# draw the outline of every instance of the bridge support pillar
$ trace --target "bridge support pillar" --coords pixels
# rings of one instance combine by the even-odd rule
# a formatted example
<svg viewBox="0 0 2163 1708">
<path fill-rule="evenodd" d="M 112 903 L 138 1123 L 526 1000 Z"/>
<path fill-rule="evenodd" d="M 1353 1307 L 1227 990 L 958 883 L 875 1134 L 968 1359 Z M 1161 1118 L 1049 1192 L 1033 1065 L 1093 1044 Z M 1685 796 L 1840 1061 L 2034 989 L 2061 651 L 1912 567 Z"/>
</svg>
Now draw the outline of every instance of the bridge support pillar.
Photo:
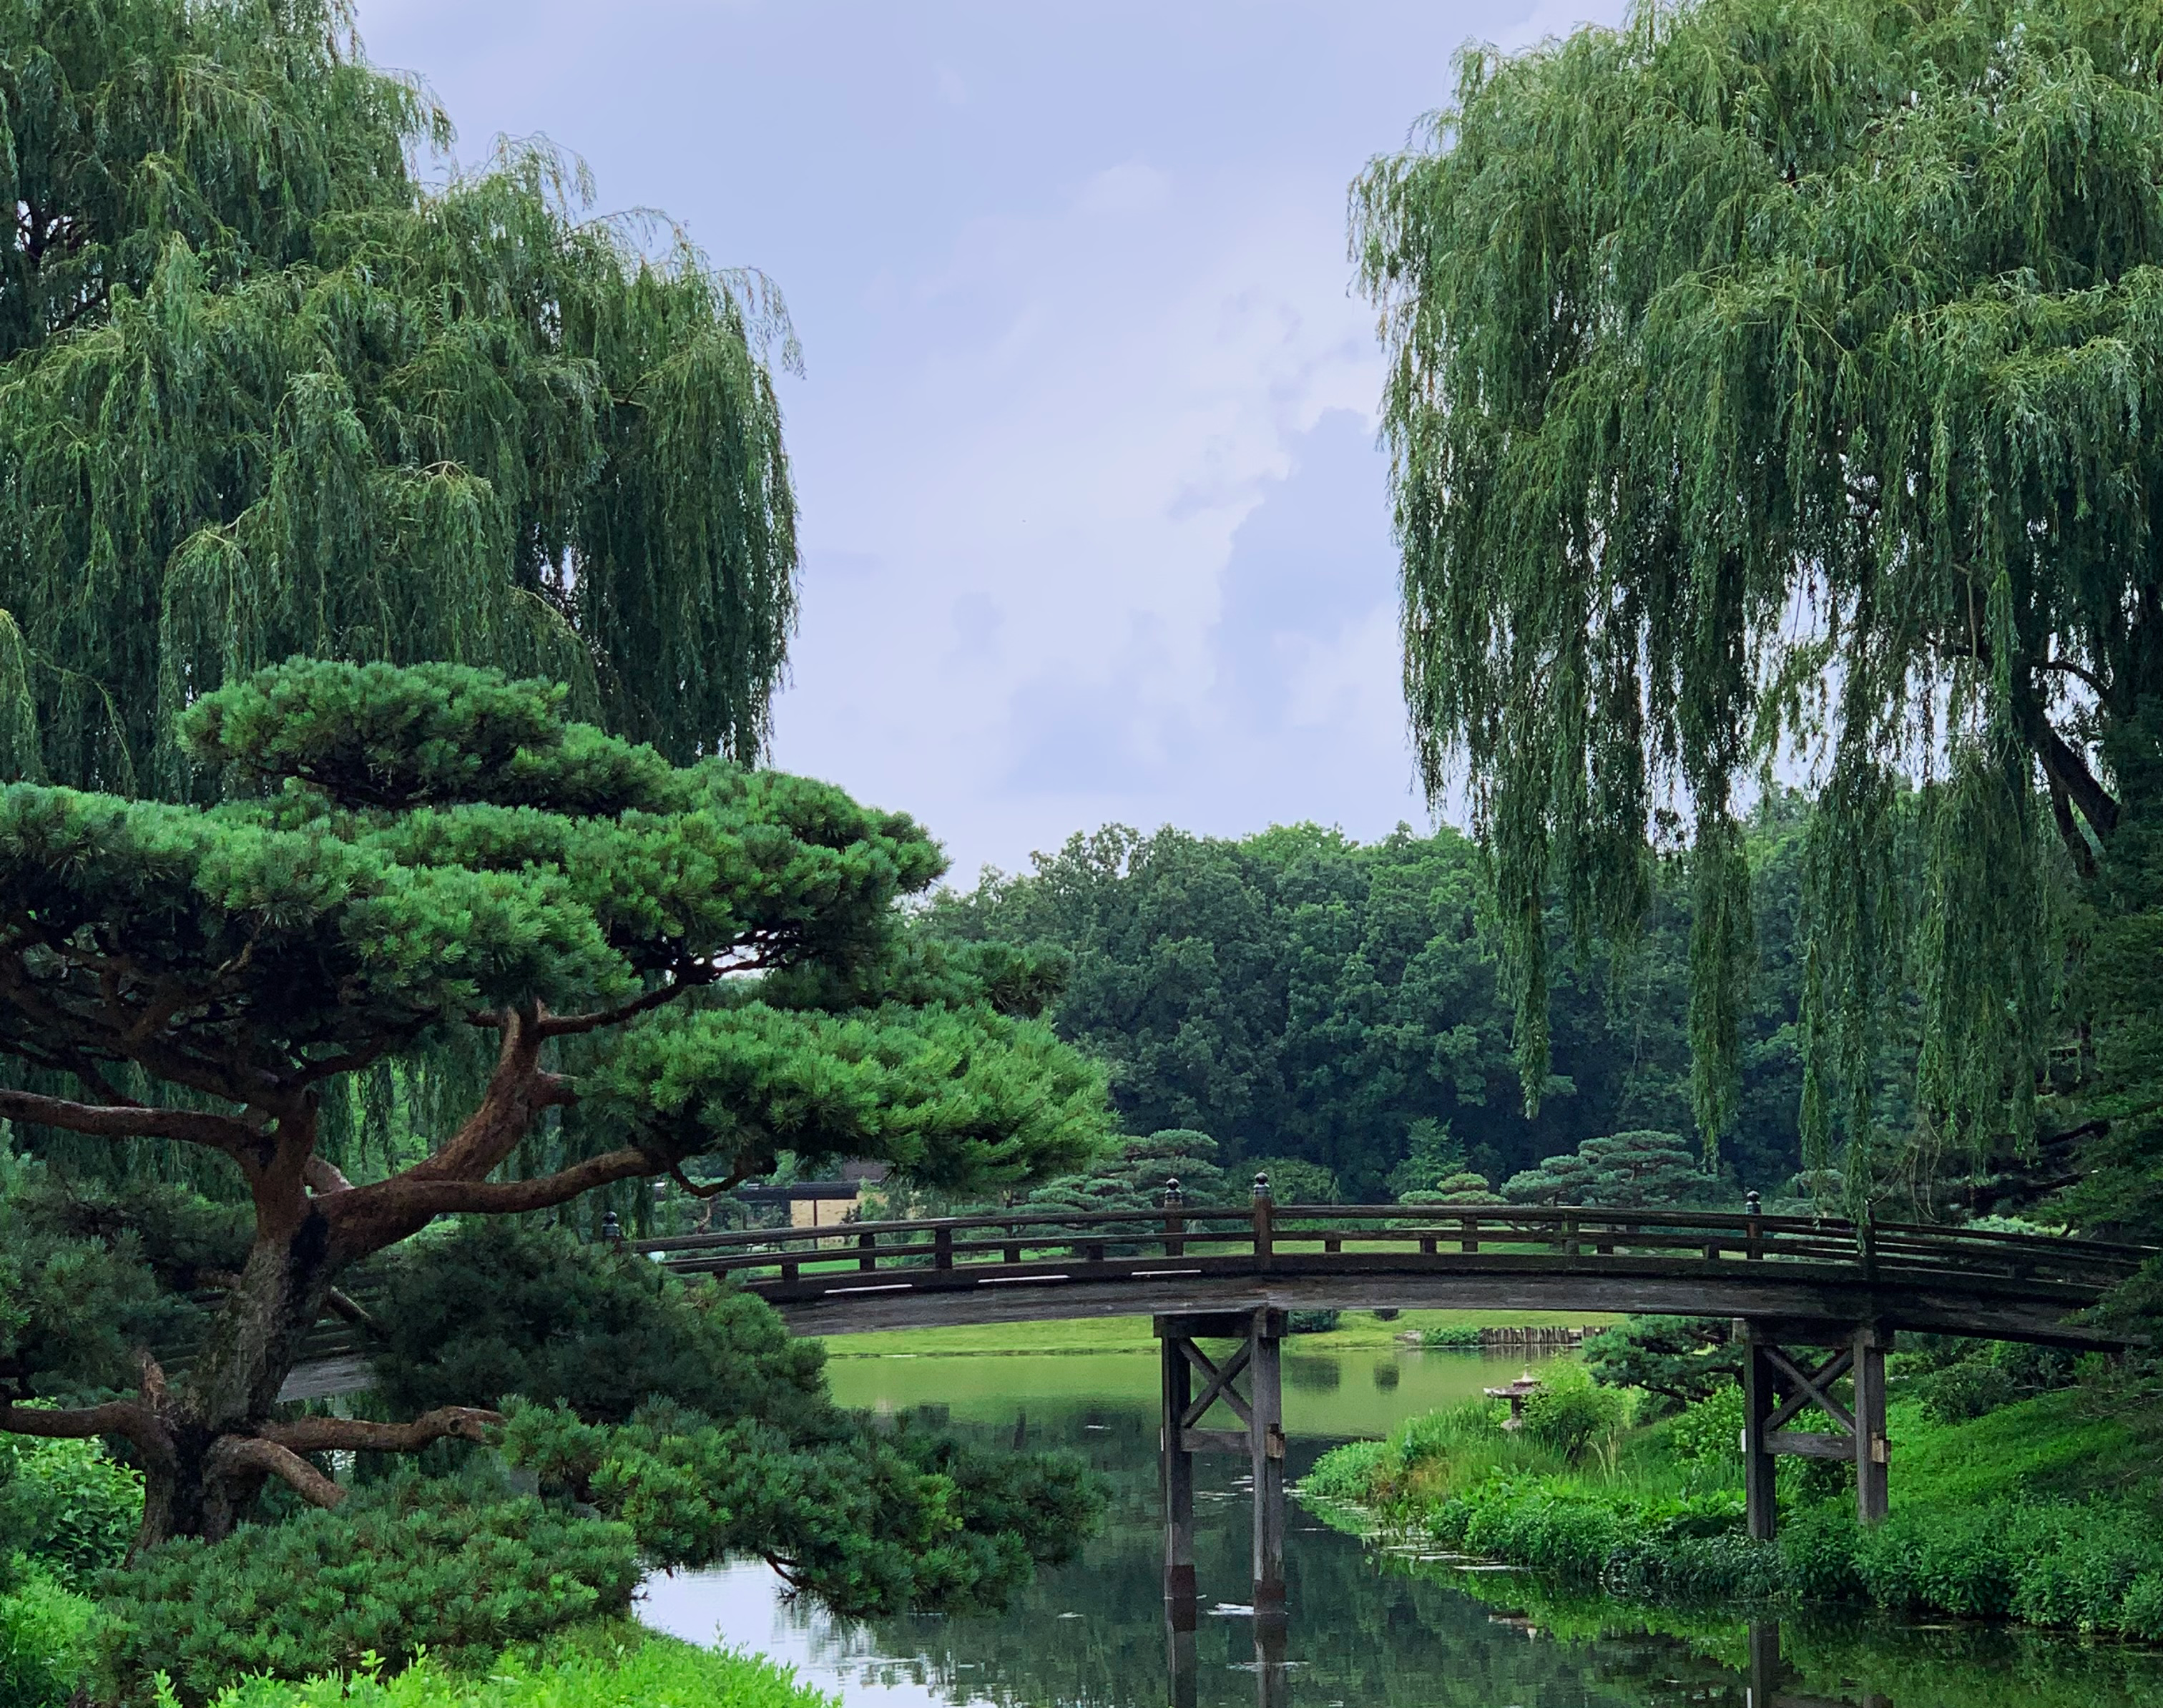
<svg viewBox="0 0 2163 1708">
<path fill-rule="evenodd" d="M 1859 1522 L 1871 1526 L 1884 1520 L 1889 1507 L 1889 1443 L 1887 1433 L 1884 1360 L 1893 1336 L 1870 1323 L 1844 1330 L 1833 1324 L 1772 1324 L 1741 1321 L 1736 1334 L 1744 1350 L 1742 1439 L 1747 1532 L 1756 1540 L 1773 1540 L 1778 1526 L 1773 1459 L 1782 1454 L 1851 1460 L 1854 1470 Z M 1813 1406 L 1835 1426 L 1830 1432 L 1795 1431 L 1785 1426 Z M 1850 1378 L 1852 1402 L 1844 1405 L 1833 1390 L 1842 1377 Z"/>
<path fill-rule="evenodd" d="M 1198 1451 L 1244 1454 L 1249 1461 L 1254 1490 L 1251 1601 L 1257 1620 L 1282 1620 L 1286 1605 L 1284 1571 L 1286 1438 L 1282 1425 L 1281 1342 L 1286 1326 L 1283 1311 L 1264 1307 L 1248 1311 L 1156 1317 L 1153 1325 L 1160 1341 L 1163 1401 L 1161 1476 L 1165 1515 L 1165 1594 L 1175 1638 L 1184 1618 L 1191 1632 L 1197 1595 L 1193 1565 L 1193 1454 Z M 1202 1428 L 1201 1421 L 1221 1401 L 1245 1427 L 1239 1430 Z M 1237 1343 L 1221 1365 L 1197 1344 L 1204 1339 Z"/>
<path fill-rule="evenodd" d="M 1743 1428 L 1741 1440 L 1748 1535 L 1756 1541 L 1773 1541 L 1778 1527 L 1774 1456 L 1766 1445 L 1767 1427 L 1776 1402 L 1773 1368 L 1768 1347 L 1745 1333 L 1743 1337 Z"/>
<path fill-rule="evenodd" d="M 1858 1520 L 1865 1526 L 1883 1522 L 1889 1512 L 1889 1441 L 1887 1434 L 1885 1355 L 1891 1337 L 1868 1325 L 1856 1331 L 1852 1352 L 1854 1402 L 1852 1433 L 1855 1457 Z"/>
</svg>

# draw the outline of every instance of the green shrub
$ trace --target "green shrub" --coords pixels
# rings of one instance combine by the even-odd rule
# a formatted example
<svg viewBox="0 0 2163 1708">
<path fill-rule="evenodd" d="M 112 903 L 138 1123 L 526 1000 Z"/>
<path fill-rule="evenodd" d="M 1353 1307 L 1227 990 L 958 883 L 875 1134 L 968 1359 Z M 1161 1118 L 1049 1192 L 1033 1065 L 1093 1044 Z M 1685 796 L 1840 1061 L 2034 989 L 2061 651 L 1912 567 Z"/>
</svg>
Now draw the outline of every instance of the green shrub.
<svg viewBox="0 0 2163 1708">
<path fill-rule="evenodd" d="M 1865 1590 L 1856 1564 L 1856 1547 L 1862 1533 L 1851 1514 L 1830 1505 L 1804 1511 L 1783 1521 L 1778 1540 L 1783 1576 L 1791 1594 L 1804 1601 L 1838 1604 L 1862 1599 Z"/>
<path fill-rule="evenodd" d="M 1558 1360 L 1542 1374 L 1540 1386 L 1524 1401 L 1524 1429 L 1529 1438 L 1574 1461 L 1590 1453 L 1610 1448 L 1630 1422 L 1628 1401 L 1623 1393 L 1596 1385 L 1582 1364 Z"/>
<path fill-rule="evenodd" d="M 141 1522 L 143 1496 L 140 1474 L 112 1459 L 96 1440 L 40 1440 L 28 1437 L 0 1435 L 0 1539 L 46 1569 L 65 1588 L 79 1589 L 98 1569 L 118 1564 L 124 1556 Z"/>
<path fill-rule="evenodd" d="M 1614 1503 L 1557 1480 L 1539 1480 L 1527 1483 L 1503 1479 L 1485 1483 L 1449 1499 L 1436 1512 L 1432 1527 L 1436 1539 L 1447 1545 L 1569 1580 L 1596 1579 L 1610 1555 L 1631 1536 L 1627 1521 Z"/>
<path fill-rule="evenodd" d="M 1784 1586 L 1782 1558 L 1776 1544 L 1754 1541 L 1731 1527 L 1718 1534 L 1678 1534 L 1621 1544 L 1603 1565 L 1600 1575 L 1600 1587 L 1608 1594 L 1637 1599 L 1701 1602 L 1710 1601 L 1765 1601 L 1778 1597 Z"/>
<path fill-rule="evenodd" d="M 96 1613 L 95 1605 L 34 1569 L 17 1574 L 0 1600 L 0 1708 L 60 1708 L 76 1689 L 88 1661 L 90 1635 Z"/>
<path fill-rule="evenodd" d="M 2138 1588 L 2163 1569 L 2163 1539 L 2145 1512 L 2118 1503 L 2098 1502 L 2083 1507 L 2056 1503 L 2020 1509 L 1996 1532 L 2013 1563 L 2013 1616 L 2030 1623 L 2117 1634 L 2142 1635 L 2154 1618 L 2144 1590 L 2139 1611 L 2128 1606 Z"/>
<path fill-rule="evenodd" d="M 1367 1440 L 1347 1443 L 1322 1454 L 1299 1485 L 1302 1496 L 1344 1504 L 1367 1504 L 1375 1500 L 1376 1477 L 1390 1457 L 1389 1444 L 1382 1441 Z"/>
<path fill-rule="evenodd" d="M 568 1230 L 491 1218 L 463 1225 L 448 1238 L 412 1244 L 393 1261 L 378 1314 L 388 1337 L 374 1368 L 380 1391 L 395 1417 L 446 1404 L 496 1405 L 512 1396 L 568 1407 L 589 1421 L 622 1423 L 647 1399 L 662 1396 L 711 1417 L 751 1417 L 796 1429 L 820 1427 L 827 1411 L 820 1343 L 789 1338 L 775 1312 L 755 1297 L 720 1285 L 684 1286 L 647 1260 L 578 1240 Z"/>
<path fill-rule="evenodd" d="M 138 1704 L 152 1699 L 154 1674 L 167 1673 L 181 1702 L 201 1704 L 231 1682 L 256 1672 L 291 1680 L 359 1667 L 369 1654 L 401 1666 L 423 1648 L 449 1666 L 479 1662 L 511 1643 L 532 1640 L 589 1616 L 626 1609 L 641 1573 L 629 1527 L 553 1512 L 532 1498 L 480 1501 L 448 1485 L 411 1480 L 352 1496 L 335 1512 L 312 1511 L 274 1527 L 244 1527 L 220 1543 L 176 1538 L 149 1551 L 133 1567 L 102 1574 L 97 1590 L 112 1616 L 97 1632 L 97 1672 L 101 1700 Z"/>
<path fill-rule="evenodd" d="M 1686 1408 L 1668 1426 L 1668 1438 L 1676 1456 L 1692 1464 L 1711 1466 L 1740 1462 L 1741 1435 L 1743 1425 L 1743 1397 L 1739 1386 L 1729 1382 Z"/>
<path fill-rule="evenodd" d="M 1859 1532 L 1852 1553 L 1856 1574 L 1870 1601 L 1893 1611 L 1930 1610 L 1984 1619 L 2002 1617 L 2010 1606 L 2015 1588 L 2015 1570 L 2004 1547 L 2005 1515 L 1983 1511 L 1960 1512 L 1898 1510 L 1882 1525 Z"/>
<path fill-rule="evenodd" d="M 485 1675 L 462 1676 L 447 1669 L 432 1654 L 400 1673 L 369 1668 L 353 1676 L 330 1675 L 301 1684 L 256 1678 L 232 1685 L 215 1697 L 216 1708 L 836 1708 L 832 1699 L 798 1684 L 791 1672 L 761 1658 L 711 1651 L 627 1627 L 605 1627 L 537 1654 L 513 1653 L 490 1664 Z"/>
<path fill-rule="evenodd" d="M 1308 1310 L 1292 1310 L 1288 1314 L 1287 1328 L 1289 1333 L 1295 1334 L 1328 1333 L 1338 1328 L 1341 1318 L 1341 1311 L 1334 1307 Z"/>
<path fill-rule="evenodd" d="M 1464 1324 L 1448 1324 L 1425 1328 L 1421 1331 L 1421 1346 L 1428 1349 L 1479 1349 L 1482 1344 L 1481 1332 L 1477 1326 Z"/>
<path fill-rule="evenodd" d="M 1925 1415 L 1936 1423 L 1969 1422 L 2018 1401 L 2069 1386 L 2075 1379 L 2075 1354 L 2059 1349 L 1943 1337 L 1916 1337 L 1916 1347 L 1899 1360 L 1905 1392 L 1919 1402 Z"/>
<path fill-rule="evenodd" d="M 658 1404 L 619 1428 L 585 1424 L 563 1409 L 516 1406 L 503 1439 L 505 1459 L 535 1470 L 545 1489 L 566 1493 L 629 1525 L 648 1561 L 668 1568 L 705 1566 L 736 1554 L 781 1562 L 790 1581 L 843 1614 L 973 1611 L 996 1605 L 1042 1564 L 1069 1559 L 1102 1506 L 1093 1478 L 1071 1457 L 976 1454 L 907 1428 L 880 1433 L 854 1428 L 815 1444 L 793 1442 L 772 1426 L 743 1417 L 720 1423 Z"/>
<path fill-rule="evenodd" d="M 1634 1387 L 1653 1396 L 1669 1411 L 1694 1404 L 1735 1383 L 1741 1370 L 1741 1349 L 1732 1343 L 1732 1325 L 1727 1319 L 1631 1316 L 1618 1325 L 1587 1337 L 1582 1352 L 1595 1380 L 1610 1387 Z"/>
</svg>

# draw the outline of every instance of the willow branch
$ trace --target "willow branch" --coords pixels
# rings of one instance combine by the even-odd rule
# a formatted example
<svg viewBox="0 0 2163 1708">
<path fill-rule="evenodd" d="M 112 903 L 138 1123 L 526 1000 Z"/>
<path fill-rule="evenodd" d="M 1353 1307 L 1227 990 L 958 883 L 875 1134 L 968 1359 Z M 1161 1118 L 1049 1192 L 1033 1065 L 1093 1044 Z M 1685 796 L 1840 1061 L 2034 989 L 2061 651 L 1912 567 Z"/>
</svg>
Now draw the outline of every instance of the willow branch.
<svg viewBox="0 0 2163 1708">
<path fill-rule="evenodd" d="M 217 1443 L 207 1456 L 210 1470 L 221 1471 L 247 1465 L 278 1477 L 312 1504 L 327 1510 L 338 1506 L 349 1492 L 297 1453 L 265 1437 L 228 1437 Z"/>
<path fill-rule="evenodd" d="M 2120 812 L 2119 804 L 2098 782 L 2082 755 L 2058 732 L 2030 694 L 2017 690 L 2012 694 L 2012 710 L 2017 727 L 2050 781 L 2062 789 L 2071 802 L 2100 838 L 2107 839 L 2116 827 Z"/>
<path fill-rule="evenodd" d="M 2067 792 L 2057 776 L 2046 773 L 2047 793 L 2053 823 L 2074 862 L 2077 871 L 2084 880 L 2093 879 L 2098 869 L 2093 849 L 2075 820 Z"/>
<path fill-rule="evenodd" d="M 464 1407 L 438 1407 L 405 1424 L 327 1417 L 312 1417 L 263 1427 L 259 1438 L 297 1453 L 336 1450 L 414 1453 L 447 1438 L 482 1442 L 487 1428 L 504 1423 L 503 1415 L 492 1410 Z"/>
<path fill-rule="evenodd" d="M 0 1089 L 0 1116 L 92 1136 L 113 1139 L 161 1138 L 196 1144 L 230 1153 L 256 1141 L 257 1134 L 247 1124 L 235 1118 L 197 1111 L 154 1108 L 140 1104 L 93 1105 L 12 1089 Z"/>
<path fill-rule="evenodd" d="M 2039 661 L 2039 668 L 2071 674 L 2088 686 L 2107 705 L 2112 699 L 2110 688 L 2097 673 L 2074 660 L 2061 656 Z"/>
</svg>

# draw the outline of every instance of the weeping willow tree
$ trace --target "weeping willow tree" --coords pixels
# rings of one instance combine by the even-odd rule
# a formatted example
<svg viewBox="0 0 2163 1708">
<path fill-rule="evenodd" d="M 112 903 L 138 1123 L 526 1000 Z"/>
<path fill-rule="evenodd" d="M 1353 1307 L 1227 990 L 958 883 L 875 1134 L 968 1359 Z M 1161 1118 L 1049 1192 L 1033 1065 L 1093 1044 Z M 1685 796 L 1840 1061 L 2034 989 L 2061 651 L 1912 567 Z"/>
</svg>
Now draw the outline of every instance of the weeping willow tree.
<svg viewBox="0 0 2163 1708">
<path fill-rule="evenodd" d="M 2028 1143 L 2061 963 L 2060 897 L 2109 863 L 2138 768 L 2108 757 L 2163 694 L 2163 600 L 2154 530 L 2163 489 L 2163 8 L 2149 1 L 1698 0 L 1507 55 L 1474 49 L 1460 59 L 1455 102 L 1353 187 L 1353 249 L 1389 359 L 1384 415 L 1401 548 L 1406 689 L 1430 794 L 1461 773 L 1492 861 L 1498 918 L 1519 982 L 1518 1051 L 1529 1092 L 1546 1069 L 1544 889 L 1558 884 L 1583 934 L 1626 944 L 1648 902 L 1647 826 L 1679 810 L 1696 872 L 1692 1016 L 1696 1117 L 1711 1144 L 1735 1112 L 1736 1018 L 1752 967 L 1737 798 L 1764 767 L 1806 768 L 1821 789 L 1811 857 L 1804 1128 L 1813 1166 L 1836 1144 L 1911 1140 L 1872 1131 L 1874 1050 L 1904 978 L 1920 994 L 1922 1145 Z"/>
<path fill-rule="evenodd" d="M 171 732 L 184 707 L 221 683 L 296 653 L 397 663 L 435 658 L 546 675 L 571 684 L 576 711 L 677 760 L 759 752 L 795 610 L 795 512 L 770 366 L 794 354 L 779 301 L 757 276 L 718 271 L 665 222 L 589 217 L 583 172 L 538 144 L 502 146 L 487 167 L 424 185 L 416 163 L 450 144 L 449 123 L 421 85 L 366 63 L 343 0 L 0 0 L 0 170 L 14 217 L 0 222 L 0 757 L 6 772 L 127 794 L 188 794 L 195 787 Z"/>
</svg>

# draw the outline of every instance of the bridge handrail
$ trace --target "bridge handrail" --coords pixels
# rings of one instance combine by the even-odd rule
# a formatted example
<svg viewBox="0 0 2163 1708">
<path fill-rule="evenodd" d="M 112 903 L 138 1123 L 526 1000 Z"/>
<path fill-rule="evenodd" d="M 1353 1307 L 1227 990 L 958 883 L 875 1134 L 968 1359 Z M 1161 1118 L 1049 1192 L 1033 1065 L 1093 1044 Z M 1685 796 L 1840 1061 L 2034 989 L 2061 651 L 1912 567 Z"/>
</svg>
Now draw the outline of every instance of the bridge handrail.
<svg viewBox="0 0 2163 1708">
<path fill-rule="evenodd" d="M 1270 1207 L 1275 1236 L 1309 1241 L 1363 1222 L 1390 1223 L 1362 1238 L 1471 1230 L 1479 1237 L 1563 1229 L 1580 1237 L 1608 1232 L 1647 1242 L 1668 1232 L 1725 1234 L 1786 1250 L 1818 1242 L 1855 1250 L 1859 1226 L 1869 1232 L 1880 1251 L 1951 1252 L 1967 1245 L 2049 1260 L 2086 1260 L 2103 1266 L 2136 1267 L 2154 1255 L 2153 1248 L 2075 1238 L 1900 1223 L 1856 1223 L 1843 1218 L 1584 1206 L 1289 1205 Z M 1152 1241 L 1168 1236 L 1203 1242 L 1241 1239 L 1254 1223 L 1251 1207 L 1181 1206 L 1089 1211 L 1018 1210 L 967 1216 L 735 1230 L 631 1242 L 631 1250 L 665 1256 L 738 1249 L 770 1250 L 798 1244 L 835 1250 L 835 1242 L 998 1229 L 1010 1237 L 1001 1243 L 1066 1243 L 1059 1235 L 1099 1229 L 1105 1237 Z M 1221 1232 L 1198 1224 L 1228 1223 Z"/>
<path fill-rule="evenodd" d="M 793 1285 L 807 1269 L 824 1275 L 1001 1268 L 1039 1278 L 1064 1265 L 1082 1264 L 1098 1273 L 1118 1247 L 1120 1262 L 1190 1260 L 1210 1265 L 1305 1260 L 1316 1254 L 1280 1248 L 1321 1245 L 1324 1255 L 1341 1255 L 1347 1241 L 1364 1247 L 1364 1258 L 1413 1244 L 1429 1260 L 1445 1245 L 1485 1262 L 1526 1257 L 1527 1246 L 1592 1263 L 1731 1259 L 1857 1268 L 1889 1278 L 2017 1281 L 2098 1295 L 2148 1258 L 2146 1249 L 2095 1241 L 1906 1223 L 1856 1223 L 1840 1218 L 1593 1206 L 1286 1205 L 1177 1205 L 1104 1210 L 1017 1209 L 967 1216 L 741 1230 L 639 1242 L 635 1246 L 684 1274 L 765 1273 L 752 1284 Z"/>
</svg>

